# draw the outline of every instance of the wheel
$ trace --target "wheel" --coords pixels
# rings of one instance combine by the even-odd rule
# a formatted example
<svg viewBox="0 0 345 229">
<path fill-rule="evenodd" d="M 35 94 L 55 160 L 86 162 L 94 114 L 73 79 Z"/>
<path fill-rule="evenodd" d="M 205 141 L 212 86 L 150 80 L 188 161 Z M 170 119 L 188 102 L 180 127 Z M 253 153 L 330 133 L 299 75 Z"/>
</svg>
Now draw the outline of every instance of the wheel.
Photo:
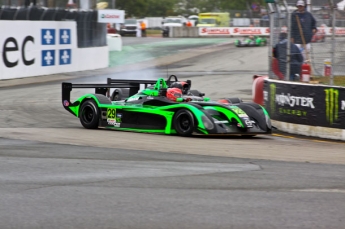
<svg viewBox="0 0 345 229">
<path fill-rule="evenodd" d="M 195 123 L 193 114 L 188 110 L 184 109 L 180 109 L 182 110 L 177 111 L 174 116 L 173 119 L 173 125 L 178 135 L 183 136 L 191 136 L 194 131 Z"/>
<path fill-rule="evenodd" d="M 118 101 L 122 100 L 122 91 L 119 89 L 115 89 L 112 94 L 110 98 L 111 98 L 111 101 Z"/>
<path fill-rule="evenodd" d="M 235 98 L 224 98 L 228 101 L 229 101 L 230 104 L 238 104 L 243 102 L 243 100 L 237 97 L 233 97 Z"/>
<path fill-rule="evenodd" d="M 79 115 L 80 121 L 84 128 L 91 129 L 96 129 L 98 128 L 100 113 L 95 101 L 93 100 L 87 100 L 82 104 L 80 108 Z"/>
</svg>

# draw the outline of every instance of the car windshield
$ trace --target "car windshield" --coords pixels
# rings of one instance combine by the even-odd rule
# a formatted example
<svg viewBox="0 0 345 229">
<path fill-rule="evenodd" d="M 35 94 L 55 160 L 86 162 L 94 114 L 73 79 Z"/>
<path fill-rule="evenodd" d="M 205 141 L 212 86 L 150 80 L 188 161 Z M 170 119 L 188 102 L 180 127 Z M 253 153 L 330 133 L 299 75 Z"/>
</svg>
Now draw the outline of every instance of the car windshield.
<svg viewBox="0 0 345 229">
<path fill-rule="evenodd" d="M 169 18 L 165 20 L 165 23 L 177 23 L 181 24 L 181 22 L 182 24 L 181 19 L 177 19 Z"/>
<path fill-rule="evenodd" d="M 125 22 L 125 24 L 135 24 L 138 22 L 134 19 L 126 19 Z"/>
<path fill-rule="evenodd" d="M 216 23 L 215 19 L 210 18 L 208 19 L 201 19 L 199 20 L 199 24 L 216 24 Z"/>
</svg>

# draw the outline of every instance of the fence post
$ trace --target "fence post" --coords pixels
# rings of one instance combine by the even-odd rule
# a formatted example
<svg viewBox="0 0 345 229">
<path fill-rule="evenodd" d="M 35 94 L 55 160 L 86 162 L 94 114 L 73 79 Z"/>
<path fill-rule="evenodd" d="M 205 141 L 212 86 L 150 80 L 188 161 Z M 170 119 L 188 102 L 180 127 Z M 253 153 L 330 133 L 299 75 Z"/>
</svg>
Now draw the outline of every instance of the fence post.
<svg viewBox="0 0 345 229">
<path fill-rule="evenodd" d="M 331 57 L 331 70 L 330 81 L 330 85 L 333 86 L 334 84 L 334 73 L 333 68 L 334 70 L 335 51 L 335 27 L 336 29 L 335 24 L 336 19 L 335 8 L 336 8 L 334 4 L 334 0 L 329 0 L 332 14 L 332 40 Z"/>
<path fill-rule="evenodd" d="M 291 52 L 291 18 L 291 14 L 289 10 L 289 7 L 286 1 L 286 0 L 283 1 L 283 2 L 286 9 L 288 19 L 287 20 L 287 52 L 286 63 L 286 67 L 285 80 L 288 81 L 289 81 L 290 77 L 290 70 Z"/>
<path fill-rule="evenodd" d="M 274 28 L 275 13 L 275 9 L 276 3 L 268 3 L 269 9 L 269 23 L 270 33 L 270 37 L 269 44 L 270 42 L 270 47 L 268 51 L 269 53 L 268 58 L 269 56 L 269 78 L 272 79 L 274 78 L 274 75 L 272 71 L 273 55 L 272 51 L 274 44 L 273 34 Z"/>
</svg>

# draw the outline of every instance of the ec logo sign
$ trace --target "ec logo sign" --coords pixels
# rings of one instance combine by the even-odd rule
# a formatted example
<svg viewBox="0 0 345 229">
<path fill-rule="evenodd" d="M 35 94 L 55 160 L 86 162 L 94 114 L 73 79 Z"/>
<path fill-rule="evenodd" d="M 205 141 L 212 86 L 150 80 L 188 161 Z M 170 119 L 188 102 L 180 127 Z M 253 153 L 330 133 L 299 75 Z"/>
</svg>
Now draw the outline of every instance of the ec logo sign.
<svg viewBox="0 0 345 229">
<path fill-rule="evenodd" d="M 24 64 L 24 65 L 28 66 L 34 64 L 35 59 L 27 59 L 25 55 L 25 48 L 28 43 L 34 43 L 34 38 L 31 36 L 26 36 L 19 47 L 17 40 L 13 37 L 10 37 L 5 40 L 3 47 L 3 54 L 2 52 L 3 61 L 6 67 L 11 68 L 17 66 L 19 62 L 19 57 L 17 60 L 13 61 L 9 60 L 8 55 L 9 52 L 19 51 L 20 49 L 21 53 L 21 58 Z"/>
</svg>

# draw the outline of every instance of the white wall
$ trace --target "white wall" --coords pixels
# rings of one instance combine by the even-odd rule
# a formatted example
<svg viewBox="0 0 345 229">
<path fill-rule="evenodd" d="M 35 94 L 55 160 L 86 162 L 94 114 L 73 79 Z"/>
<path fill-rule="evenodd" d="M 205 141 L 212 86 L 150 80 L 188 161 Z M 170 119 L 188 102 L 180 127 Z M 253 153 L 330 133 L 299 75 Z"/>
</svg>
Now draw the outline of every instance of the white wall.
<svg viewBox="0 0 345 229">
<path fill-rule="evenodd" d="M 109 52 L 107 46 L 92 48 L 77 48 L 77 34 L 76 30 L 77 26 L 75 21 L 9 21 L 1 20 L 0 25 L 1 31 L 7 31 L 0 33 L 0 54 L 1 58 L 0 67 L 0 80 L 7 79 L 20 78 L 34 76 L 55 74 L 59 73 L 89 70 L 108 67 Z"/>
</svg>

